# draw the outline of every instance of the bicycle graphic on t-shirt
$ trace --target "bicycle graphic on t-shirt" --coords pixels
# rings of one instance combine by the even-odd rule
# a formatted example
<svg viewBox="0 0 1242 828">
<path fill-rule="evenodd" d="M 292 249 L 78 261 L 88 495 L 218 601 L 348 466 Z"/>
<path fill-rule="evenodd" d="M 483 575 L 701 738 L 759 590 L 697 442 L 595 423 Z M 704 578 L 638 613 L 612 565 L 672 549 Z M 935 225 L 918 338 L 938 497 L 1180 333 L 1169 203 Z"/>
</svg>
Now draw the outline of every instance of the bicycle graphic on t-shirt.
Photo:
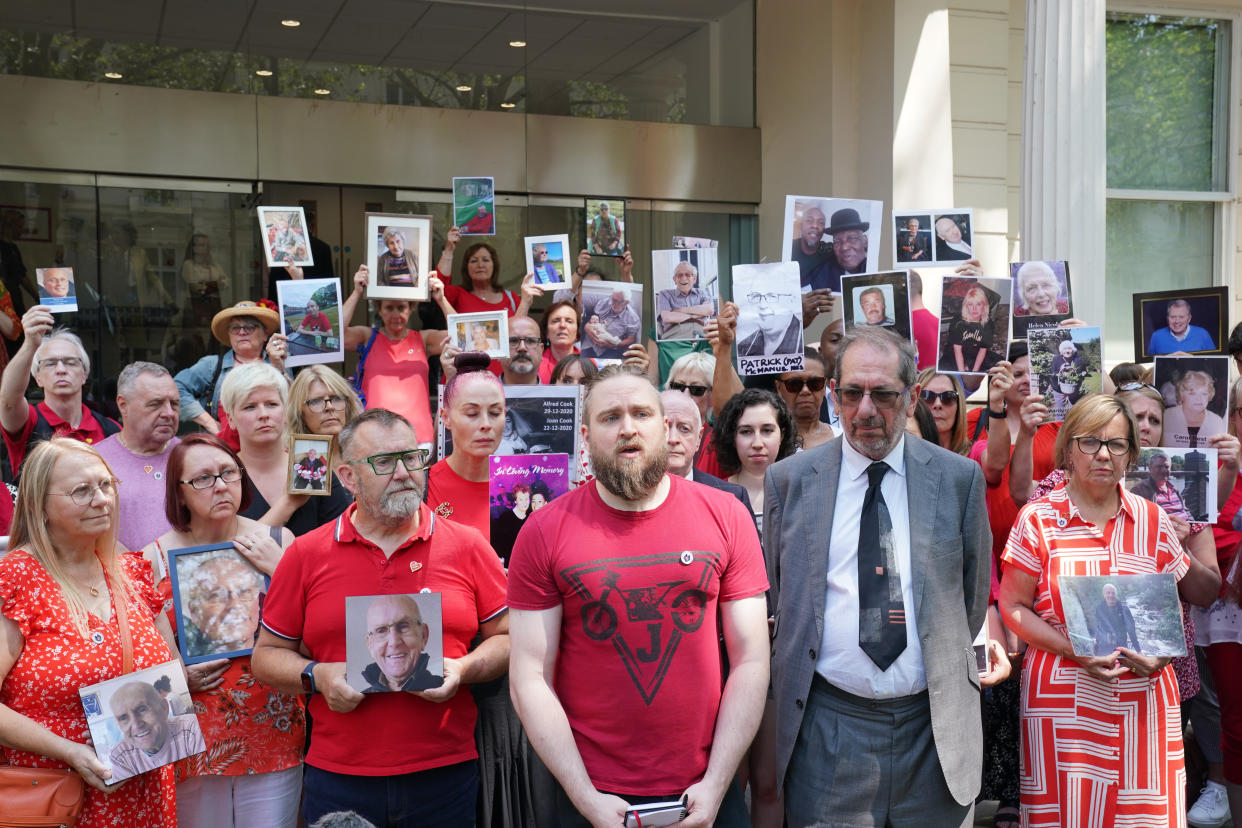
<svg viewBox="0 0 1242 828">
<path fill-rule="evenodd" d="M 662 582 L 656 585 L 627 589 L 619 588 L 620 573 L 610 568 L 603 577 L 603 588 L 598 599 L 584 604 L 581 613 L 584 631 L 587 636 L 597 641 L 606 641 L 615 634 L 618 624 L 618 615 L 608 601 L 613 590 L 620 594 L 625 606 L 628 620 L 636 622 L 659 622 L 665 617 L 660 608 L 670 593 L 689 582 L 685 580 Z M 704 621 L 707 594 L 703 590 L 688 586 L 679 592 L 668 605 L 672 623 L 684 633 L 694 633 Z M 651 659 L 658 657 L 658 646 Z M 638 654 L 641 659 L 644 653 L 641 649 Z"/>
</svg>

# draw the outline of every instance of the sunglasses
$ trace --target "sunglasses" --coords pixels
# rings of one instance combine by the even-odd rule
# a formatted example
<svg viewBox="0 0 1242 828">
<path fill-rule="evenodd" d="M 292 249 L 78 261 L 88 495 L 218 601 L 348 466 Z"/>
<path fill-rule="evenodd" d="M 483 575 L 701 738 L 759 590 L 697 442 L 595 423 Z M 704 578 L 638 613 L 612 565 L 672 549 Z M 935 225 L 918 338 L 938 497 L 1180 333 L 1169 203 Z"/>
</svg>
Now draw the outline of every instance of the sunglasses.
<svg viewBox="0 0 1242 828">
<path fill-rule="evenodd" d="M 954 390 L 938 392 L 927 390 L 922 390 L 920 396 L 928 405 L 932 405 L 938 399 L 942 405 L 946 406 L 954 404 L 958 401 L 958 393 Z"/>
<path fill-rule="evenodd" d="M 670 381 L 667 386 L 672 390 L 687 393 L 694 397 L 701 397 L 712 389 L 710 386 L 698 385 L 690 385 L 683 383 L 674 381 Z"/>
<path fill-rule="evenodd" d="M 795 394 L 801 393 L 804 387 L 808 388 L 812 393 L 817 393 L 823 390 L 827 382 L 826 378 L 820 377 L 812 377 L 807 379 L 799 378 L 793 378 L 785 380 L 779 380 L 788 392 Z"/>
</svg>

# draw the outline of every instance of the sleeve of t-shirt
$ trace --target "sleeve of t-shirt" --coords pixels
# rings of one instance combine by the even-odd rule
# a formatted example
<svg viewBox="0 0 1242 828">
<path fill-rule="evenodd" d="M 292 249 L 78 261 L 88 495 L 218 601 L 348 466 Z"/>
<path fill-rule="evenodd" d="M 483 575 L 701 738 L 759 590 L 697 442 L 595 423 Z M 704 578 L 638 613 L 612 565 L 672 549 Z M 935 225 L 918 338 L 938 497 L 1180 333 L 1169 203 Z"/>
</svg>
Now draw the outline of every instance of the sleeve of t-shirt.
<svg viewBox="0 0 1242 828">
<path fill-rule="evenodd" d="M 719 601 L 724 602 L 738 600 L 765 593 L 769 585 L 763 553 L 753 518 L 735 497 L 720 498 L 723 510 L 723 517 L 727 527 L 727 537 L 731 539 L 732 543 L 721 579 Z"/>
<path fill-rule="evenodd" d="M 1041 552 L 1042 543 L 1040 538 L 1036 507 L 1029 503 L 1021 511 L 1012 528 L 1001 559 L 1004 569 L 1012 565 L 1035 578 L 1040 576 L 1044 564 Z"/>
<path fill-rule="evenodd" d="M 270 584 L 262 610 L 262 625 L 275 635 L 288 640 L 301 640 L 304 631 L 305 617 L 304 553 L 299 541 L 295 541 L 285 552 L 271 578 Z"/>
<path fill-rule="evenodd" d="M 26 422 L 21 431 L 15 435 L 11 434 L 5 429 L 0 428 L 4 438 L 5 448 L 10 459 L 14 474 L 18 471 L 24 459 L 25 448 L 30 437 L 37 419 L 37 415 L 34 405 L 28 404 L 28 414 Z"/>
<path fill-rule="evenodd" d="M 502 613 L 506 608 L 507 579 L 500 559 L 481 534 L 475 532 L 472 554 L 473 559 L 475 599 L 479 624 L 485 623 Z"/>
<path fill-rule="evenodd" d="M 451 284 L 448 281 L 450 277 L 444 274 L 440 274 L 443 282 L 443 289 L 445 298 L 459 313 L 461 310 L 457 305 L 458 301 L 463 290 L 460 286 Z"/>
<path fill-rule="evenodd" d="M 511 554 L 508 575 L 507 602 L 510 609 L 531 610 L 536 611 L 550 609 L 562 603 L 562 596 L 558 588 L 550 556 L 551 543 L 545 539 L 542 522 L 537 519 L 528 519 L 519 533 Z"/>
</svg>

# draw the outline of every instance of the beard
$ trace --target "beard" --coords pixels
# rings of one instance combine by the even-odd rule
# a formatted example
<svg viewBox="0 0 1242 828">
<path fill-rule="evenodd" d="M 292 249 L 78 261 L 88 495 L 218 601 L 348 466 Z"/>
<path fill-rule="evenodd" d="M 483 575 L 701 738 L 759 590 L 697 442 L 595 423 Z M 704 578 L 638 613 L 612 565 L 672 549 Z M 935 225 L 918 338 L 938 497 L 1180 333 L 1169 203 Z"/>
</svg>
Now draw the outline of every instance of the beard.
<svg viewBox="0 0 1242 828">
<path fill-rule="evenodd" d="M 396 525 L 409 520 L 418 510 L 423 499 L 423 489 L 411 479 L 404 488 L 387 490 L 381 496 L 376 514 L 379 520 L 388 525 Z"/>
<path fill-rule="evenodd" d="M 895 427 L 890 427 L 877 412 L 870 418 L 859 418 L 848 424 L 847 436 L 852 446 L 862 454 L 872 460 L 881 460 L 895 447 L 903 432 Z M 856 433 L 855 429 L 860 426 L 874 427 L 878 425 L 882 430 L 882 434 L 878 436 L 862 436 Z"/>
<path fill-rule="evenodd" d="M 635 445 L 631 443 L 617 446 L 614 452 L 606 454 L 591 452 L 591 462 L 597 480 L 612 494 L 631 503 L 643 499 L 660 483 L 668 469 L 668 449 L 665 443 L 652 452 L 645 452 L 636 460 L 617 460 L 617 452 Z"/>
<path fill-rule="evenodd" d="M 510 359 L 509 369 L 513 374 L 523 375 L 531 373 L 536 369 L 532 358 L 523 354 Z"/>
</svg>

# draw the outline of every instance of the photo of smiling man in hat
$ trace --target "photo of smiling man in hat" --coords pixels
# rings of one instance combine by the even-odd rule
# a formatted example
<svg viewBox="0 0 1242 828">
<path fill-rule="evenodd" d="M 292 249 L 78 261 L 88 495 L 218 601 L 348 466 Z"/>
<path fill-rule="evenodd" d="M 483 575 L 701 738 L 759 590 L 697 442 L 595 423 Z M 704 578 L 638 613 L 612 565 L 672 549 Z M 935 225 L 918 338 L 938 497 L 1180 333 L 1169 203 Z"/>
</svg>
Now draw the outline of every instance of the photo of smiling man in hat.
<svg viewBox="0 0 1242 828">
<path fill-rule="evenodd" d="M 879 224 L 871 222 L 870 217 L 882 215 L 882 202 L 825 198 L 821 199 L 799 196 L 787 196 L 786 215 L 785 261 L 797 261 L 800 265 L 802 293 L 825 290 L 840 294 L 842 275 L 874 271 L 878 265 Z"/>
</svg>

